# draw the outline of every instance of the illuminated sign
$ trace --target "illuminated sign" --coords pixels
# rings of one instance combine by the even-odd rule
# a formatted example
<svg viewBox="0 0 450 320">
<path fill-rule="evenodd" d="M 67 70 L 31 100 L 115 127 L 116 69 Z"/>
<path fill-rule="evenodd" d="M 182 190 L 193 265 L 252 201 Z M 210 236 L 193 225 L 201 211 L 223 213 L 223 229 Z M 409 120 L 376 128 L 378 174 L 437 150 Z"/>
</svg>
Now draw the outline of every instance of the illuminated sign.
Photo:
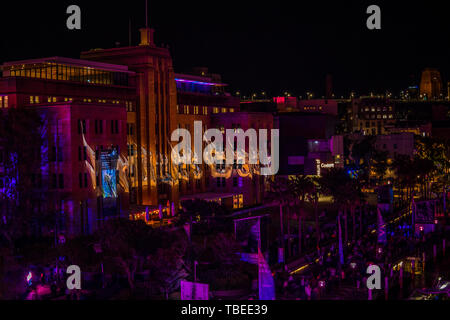
<svg viewBox="0 0 450 320">
<path fill-rule="evenodd" d="M 335 164 L 333 163 L 320 163 L 320 167 L 323 168 L 334 168 L 335 166 Z"/>
</svg>

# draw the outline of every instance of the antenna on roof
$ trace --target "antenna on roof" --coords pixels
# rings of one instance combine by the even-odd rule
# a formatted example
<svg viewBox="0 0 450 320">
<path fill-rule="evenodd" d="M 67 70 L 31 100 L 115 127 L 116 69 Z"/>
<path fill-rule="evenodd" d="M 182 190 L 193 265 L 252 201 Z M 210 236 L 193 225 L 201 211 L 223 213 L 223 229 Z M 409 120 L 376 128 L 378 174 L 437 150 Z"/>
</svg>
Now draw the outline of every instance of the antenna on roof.
<svg viewBox="0 0 450 320">
<path fill-rule="evenodd" d="M 146 0 L 145 3 L 145 7 L 146 23 L 146 28 L 148 28 L 148 0 Z"/>
</svg>

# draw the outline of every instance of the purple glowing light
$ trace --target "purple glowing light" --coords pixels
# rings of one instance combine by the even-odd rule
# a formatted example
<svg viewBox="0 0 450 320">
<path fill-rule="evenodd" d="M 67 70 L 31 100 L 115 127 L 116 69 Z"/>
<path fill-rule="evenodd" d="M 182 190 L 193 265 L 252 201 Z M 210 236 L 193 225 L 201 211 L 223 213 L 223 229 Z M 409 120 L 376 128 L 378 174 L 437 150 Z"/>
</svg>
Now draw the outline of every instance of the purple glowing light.
<svg viewBox="0 0 450 320">
<path fill-rule="evenodd" d="M 203 82 L 199 81 L 191 80 L 176 78 L 175 77 L 175 81 L 179 82 L 183 82 L 197 84 L 201 85 L 216 86 L 224 86 L 224 84 L 215 83 L 207 82 Z"/>
</svg>

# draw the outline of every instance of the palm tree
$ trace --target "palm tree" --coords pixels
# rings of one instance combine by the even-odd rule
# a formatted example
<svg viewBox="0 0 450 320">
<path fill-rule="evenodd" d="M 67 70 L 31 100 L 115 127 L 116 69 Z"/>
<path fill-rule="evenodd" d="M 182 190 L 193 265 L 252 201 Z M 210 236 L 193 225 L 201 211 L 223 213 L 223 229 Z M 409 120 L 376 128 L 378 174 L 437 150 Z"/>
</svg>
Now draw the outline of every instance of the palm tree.
<svg viewBox="0 0 450 320">
<path fill-rule="evenodd" d="M 380 183 L 382 183 L 385 174 L 389 166 L 388 163 L 388 152 L 386 151 L 376 151 L 373 153 L 372 162 L 372 167 Z"/>
<path fill-rule="evenodd" d="M 320 233 L 321 235 L 320 229 L 320 225 L 318 209 L 320 195 L 322 191 L 321 190 L 321 179 L 319 178 L 311 178 L 310 181 L 310 187 L 308 193 L 308 200 L 312 205 L 314 209 L 315 222 L 316 232 L 316 239 L 317 244 L 316 246 L 318 250 L 320 247 Z"/>
<path fill-rule="evenodd" d="M 331 195 L 340 215 L 343 211 L 344 215 L 345 242 L 347 242 L 348 238 L 347 211 L 350 206 L 351 202 L 354 198 L 355 188 L 355 182 L 349 176 L 344 169 L 338 168 L 332 168 L 327 172 L 323 175 L 321 180 L 324 194 Z"/>
<path fill-rule="evenodd" d="M 313 186 L 312 180 L 308 177 L 303 175 L 298 175 L 291 178 L 289 182 L 292 195 L 294 200 L 294 204 L 298 211 L 298 242 L 299 254 L 301 254 L 302 246 L 302 219 L 304 216 L 305 206 L 308 194 L 313 190 Z"/>
<path fill-rule="evenodd" d="M 269 180 L 270 186 L 269 184 L 270 189 L 268 193 L 268 198 L 279 204 L 280 224 L 280 242 L 281 248 L 285 249 L 284 240 L 284 229 L 283 225 L 284 223 L 283 210 L 283 206 L 288 203 L 290 197 L 289 192 L 288 183 L 286 179 L 282 177 L 275 177 L 271 180 Z"/>
</svg>

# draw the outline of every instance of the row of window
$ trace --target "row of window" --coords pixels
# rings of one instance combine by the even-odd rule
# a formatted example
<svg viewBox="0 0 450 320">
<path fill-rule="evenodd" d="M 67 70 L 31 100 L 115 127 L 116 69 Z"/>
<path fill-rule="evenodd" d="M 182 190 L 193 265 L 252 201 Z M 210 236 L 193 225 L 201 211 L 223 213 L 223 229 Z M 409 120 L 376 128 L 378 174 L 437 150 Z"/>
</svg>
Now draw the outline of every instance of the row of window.
<svg viewBox="0 0 450 320">
<path fill-rule="evenodd" d="M 366 119 L 393 119 L 393 114 L 385 115 L 387 114 L 380 115 L 382 114 L 376 114 L 378 115 L 372 114 L 365 114 L 364 117 Z M 362 116 L 361 118 L 363 118 Z"/>
<path fill-rule="evenodd" d="M 72 97 L 64 97 L 64 99 L 61 97 L 49 96 L 45 97 L 35 96 L 29 96 L 29 103 L 32 104 L 38 104 L 45 101 L 48 103 L 55 103 L 59 101 L 70 102 L 74 101 Z M 94 101 L 100 103 L 106 103 L 108 102 L 112 104 L 119 104 L 122 102 L 118 100 L 95 99 L 87 98 L 83 98 L 83 102 L 87 102 L 90 103 Z M 127 112 L 131 112 L 135 111 L 134 108 L 134 104 L 130 101 L 125 101 L 126 107 Z M 2 101 L 3 96 L 0 96 L 0 108 L 1 106 L 1 99 Z M 8 95 L 3 97 L 7 97 L 6 98 L 6 103 L 7 101 Z"/>
<path fill-rule="evenodd" d="M 380 107 L 381 106 L 375 107 L 374 106 L 370 107 L 366 106 L 365 108 L 361 107 L 360 110 L 362 112 L 373 112 L 378 111 L 376 112 L 385 111 L 391 111 L 393 110 L 392 106 L 388 106 Z"/>
<path fill-rule="evenodd" d="M 110 85 L 111 84 L 128 86 L 128 74 L 120 72 L 114 72 L 90 68 L 91 67 L 81 67 L 66 65 L 51 63 L 43 63 L 41 64 L 16 66 L 12 66 L 10 70 L 10 76 L 14 77 L 18 76 L 23 77 L 38 78 L 55 80 L 59 80 L 96 84 Z"/>
<path fill-rule="evenodd" d="M 86 134 L 87 132 L 87 120 L 83 119 L 78 119 L 77 124 L 78 134 Z M 107 120 L 94 120 L 94 130 L 95 134 L 102 134 L 103 132 L 103 122 Z M 111 134 L 119 134 L 119 120 L 110 120 L 110 130 Z"/>
<path fill-rule="evenodd" d="M 241 177 L 233 177 L 233 187 L 237 187 L 242 188 L 243 186 L 243 178 Z M 226 187 L 226 178 L 224 177 L 217 177 L 216 180 L 216 186 L 219 188 L 223 187 L 222 188 Z"/>
<path fill-rule="evenodd" d="M 200 115 L 198 114 L 204 115 L 208 115 L 208 107 L 206 106 L 201 107 L 201 110 L 199 106 L 193 106 L 185 105 L 181 106 L 177 105 L 176 110 L 178 114 L 189 114 Z M 212 107 L 212 113 L 214 114 L 221 113 L 234 112 L 234 108 L 227 108 L 221 107 L 223 108 L 216 107 Z"/>
</svg>

